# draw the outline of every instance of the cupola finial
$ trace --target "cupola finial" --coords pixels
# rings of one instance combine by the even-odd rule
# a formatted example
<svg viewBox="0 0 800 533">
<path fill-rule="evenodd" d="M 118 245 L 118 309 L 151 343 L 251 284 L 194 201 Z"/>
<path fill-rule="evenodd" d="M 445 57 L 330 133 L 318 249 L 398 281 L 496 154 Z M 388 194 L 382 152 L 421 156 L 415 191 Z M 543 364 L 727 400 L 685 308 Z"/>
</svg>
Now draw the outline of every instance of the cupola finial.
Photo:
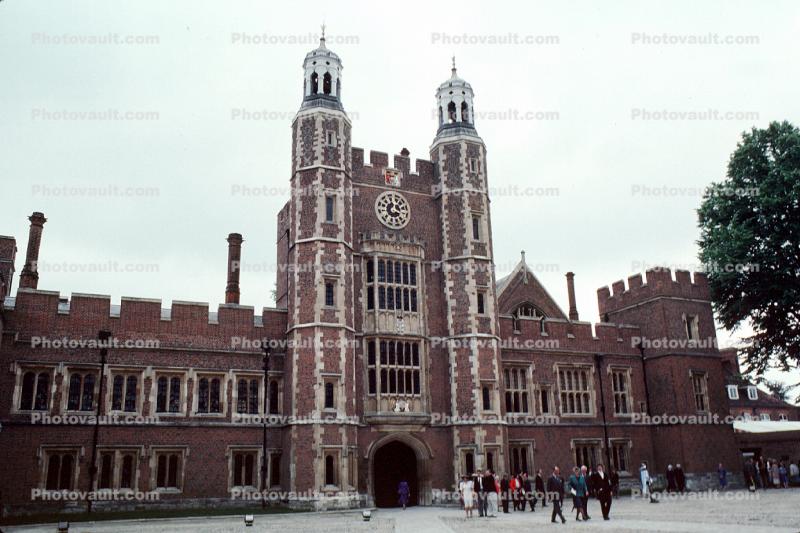
<svg viewBox="0 0 800 533">
<path fill-rule="evenodd" d="M 325 37 L 326 25 L 324 21 L 323 22 L 321 26 L 321 29 L 320 46 L 323 47 L 325 46 Z"/>
<path fill-rule="evenodd" d="M 452 70 L 451 68 L 452 77 L 456 77 L 456 64 L 455 55 L 453 55 L 452 58 Z"/>
</svg>

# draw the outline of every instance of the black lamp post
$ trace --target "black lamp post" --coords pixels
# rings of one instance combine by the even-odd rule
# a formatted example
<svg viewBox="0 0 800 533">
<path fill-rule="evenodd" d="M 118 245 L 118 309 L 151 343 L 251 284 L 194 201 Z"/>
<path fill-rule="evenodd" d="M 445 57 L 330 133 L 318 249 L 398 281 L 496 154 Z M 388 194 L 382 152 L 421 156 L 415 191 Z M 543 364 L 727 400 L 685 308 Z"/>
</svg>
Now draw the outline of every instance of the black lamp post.
<svg viewBox="0 0 800 533">
<path fill-rule="evenodd" d="M 267 427 L 268 405 L 268 378 L 269 362 L 271 349 L 268 341 L 264 347 L 263 367 L 264 375 L 264 381 L 263 392 L 264 398 L 263 402 L 262 451 L 261 478 L 261 484 L 262 496 L 261 494 L 262 509 L 266 509 L 266 497 L 268 460 L 267 449 Z"/>
<path fill-rule="evenodd" d="M 610 452 L 609 447 L 608 428 L 606 416 L 606 410 L 604 393 L 602 369 L 603 358 L 602 354 L 597 353 L 594 355 L 599 381 L 601 410 L 604 436 L 604 444 L 603 448 L 605 451 L 606 468 L 611 468 Z"/>
<path fill-rule="evenodd" d="M 98 338 L 100 342 L 100 368 L 99 385 L 97 397 L 97 402 L 96 415 L 93 436 L 91 463 L 89 469 L 90 476 L 88 492 L 92 493 L 97 472 L 97 467 L 96 463 L 97 455 L 97 449 L 99 434 L 99 428 L 101 412 L 101 405 L 103 396 L 104 376 L 104 371 L 107 359 L 108 347 L 108 342 L 111 336 L 111 332 L 103 330 L 98 332 Z M 93 498 L 87 499 L 87 513 L 92 513 L 92 504 Z"/>
</svg>

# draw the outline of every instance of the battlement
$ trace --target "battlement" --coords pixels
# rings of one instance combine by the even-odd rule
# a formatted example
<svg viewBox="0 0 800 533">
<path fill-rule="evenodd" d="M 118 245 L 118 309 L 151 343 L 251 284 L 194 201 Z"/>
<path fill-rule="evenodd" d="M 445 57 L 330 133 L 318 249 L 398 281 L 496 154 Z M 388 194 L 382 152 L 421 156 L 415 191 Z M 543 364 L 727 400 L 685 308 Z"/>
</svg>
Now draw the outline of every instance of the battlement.
<svg viewBox="0 0 800 533">
<path fill-rule="evenodd" d="M 173 301 L 170 308 L 163 307 L 160 299 L 122 297 L 119 304 L 112 304 L 110 295 L 73 293 L 69 299 L 61 297 L 59 292 L 20 288 L 15 299 L 8 298 L 6 310 L 10 312 L 12 329 L 34 334 L 41 329 L 52 335 L 58 334 L 71 336 L 92 337 L 101 329 L 138 335 L 147 334 L 157 338 L 165 338 L 186 344 L 185 338 L 196 339 L 202 343 L 211 342 L 216 345 L 222 339 L 238 336 L 259 339 L 263 337 L 282 338 L 285 334 L 287 316 L 285 309 L 263 308 L 260 314 L 256 315 L 253 307 L 234 304 L 220 304 L 216 312 L 209 312 L 209 304 L 205 302 Z"/>
<path fill-rule="evenodd" d="M 676 270 L 674 278 L 671 270 L 663 268 L 646 270 L 644 282 L 640 273 L 629 277 L 626 285 L 622 279 L 613 283 L 610 291 L 608 285 L 597 290 L 599 311 L 601 316 L 618 311 L 624 308 L 644 302 L 657 297 L 668 297 L 701 300 L 710 300 L 710 293 L 706 274 L 697 272 L 692 275 L 689 271 L 681 270 Z"/>
<path fill-rule="evenodd" d="M 423 159 L 415 159 L 415 170 L 411 172 L 411 158 L 408 156 L 397 154 L 393 156 L 393 165 L 389 166 L 389 156 L 387 152 L 369 151 L 369 161 L 365 163 L 363 148 L 352 147 L 352 167 L 354 172 L 365 167 L 371 167 L 379 169 L 392 168 L 399 170 L 404 177 L 409 177 L 414 176 L 424 180 L 432 181 L 434 177 L 434 164 L 432 161 Z"/>
<path fill-rule="evenodd" d="M 641 335 L 639 327 L 625 324 L 581 322 L 557 318 L 547 318 L 543 320 L 520 318 L 517 322 L 518 329 L 514 330 L 513 320 L 510 315 L 500 315 L 501 335 L 507 342 L 503 349 L 513 351 L 515 344 L 523 345 L 526 341 L 533 341 L 538 350 L 570 351 L 630 355 L 640 355 L 632 338 Z"/>
</svg>

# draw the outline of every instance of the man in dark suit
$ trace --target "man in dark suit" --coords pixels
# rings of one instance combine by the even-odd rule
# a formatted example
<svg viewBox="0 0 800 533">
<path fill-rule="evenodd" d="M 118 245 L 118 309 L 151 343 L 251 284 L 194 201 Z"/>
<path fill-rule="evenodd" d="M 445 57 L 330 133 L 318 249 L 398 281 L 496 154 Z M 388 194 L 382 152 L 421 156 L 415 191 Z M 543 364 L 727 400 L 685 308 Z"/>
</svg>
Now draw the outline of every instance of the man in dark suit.
<svg viewBox="0 0 800 533">
<path fill-rule="evenodd" d="M 494 507 L 490 515 L 489 506 L 489 492 L 496 492 L 496 488 L 495 479 L 491 471 L 487 469 L 483 474 L 482 483 L 482 487 L 483 495 L 482 493 L 483 517 L 496 517 L 497 505 L 496 499 L 494 501 Z"/>
<path fill-rule="evenodd" d="M 509 513 L 509 501 L 510 493 L 509 495 L 510 486 L 508 476 L 507 474 L 504 474 L 500 482 L 501 486 L 501 494 L 503 513 Z"/>
<path fill-rule="evenodd" d="M 686 486 L 686 480 L 684 472 L 681 464 L 676 464 L 675 472 L 675 476 L 676 480 L 677 490 L 681 493 L 685 492 Z"/>
<path fill-rule="evenodd" d="M 485 517 L 487 506 L 487 494 L 484 488 L 484 478 L 481 472 L 477 471 L 473 476 L 473 486 L 475 494 L 479 517 Z"/>
<path fill-rule="evenodd" d="M 745 479 L 748 490 L 752 491 L 756 491 L 756 483 L 757 473 L 754 462 L 751 456 L 745 464 L 744 473 L 745 471 Z"/>
<path fill-rule="evenodd" d="M 560 475 L 560 470 L 558 466 L 555 466 L 552 474 L 548 479 L 546 487 L 548 496 L 551 500 L 553 508 L 551 516 L 551 522 L 556 524 L 556 516 L 560 517 L 562 524 L 566 522 L 561 509 L 564 497 L 564 482 Z"/>
<path fill-rule="evenodd" d="M 595 488 L 597 497 L 599 501 L 604 520 L 609 520 L 610 511 L 612 499 L 612 486 L 609 475 L 604 472 L 603 464 L 600 464 L 592 475 L 593 481 L 593 485 Z"/>
<path fill-rule="evenodd" d="M 522 490 L 523 494 L 522 509 L 524 512 L 526 505 L 527 501 L 530 505 L 531 511 L 535 511 L 536 497 L 532 489 L 532 485 L 531 480 L 526 471 L 522 475 Z"/>
<path fill-rule="evenodd" d="M 547 507 L 546 503 L 547 499 L 545 495 L 545 486 L 541 468 L 536 473 L 534 484 L 535 485 L 536 497 L 541 499 L 542 503 L 542 507 Z M 535 499 L 534 504 L 535 506 Z"/>
</svg>

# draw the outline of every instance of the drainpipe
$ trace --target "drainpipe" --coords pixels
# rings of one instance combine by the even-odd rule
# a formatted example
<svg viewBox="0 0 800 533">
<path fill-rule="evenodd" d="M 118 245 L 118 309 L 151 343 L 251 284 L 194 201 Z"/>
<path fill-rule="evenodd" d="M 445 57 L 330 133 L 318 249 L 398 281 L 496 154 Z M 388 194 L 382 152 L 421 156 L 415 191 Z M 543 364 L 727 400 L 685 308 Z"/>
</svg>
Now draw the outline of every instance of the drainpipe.
<svg viewBox="0 0 800 533">
<path fill-rule="evenodd" d="M 608 432 L 604 394 L 602 367 L 603 355 L 596 352 L 594 356 L 599 382 L 601 406 L 600 408 L 603 422 L 604 442 L 605 458 L 607 467 L 611 468 Z"/>
<path fill-rule="evenodd" d="M 266 509 L 266 490 L 268 462 L 267 445 L 267 429 L 268 407 L 268 376 L 270 353 L 270 346 L 268 341 L 264 348 L 263 366 L 264 376 L 264 385 L 263 389 L 264 393 L 263 410 L 264 410 L 263 417 L 262 450 L 261 481 L 262 499 L 262 509 Z"/>
<path fill-rule="evenodd" d="M 97 450 L 99 434 L 99 428 L 101 412 L 101 407 L 103 395 L 104 377 L 104 371 L 107 358 L 108 346 L 111 332 L 102 330 L 98 333 L 101 349 L 100 348 L 101 362 L 98 393 L 97 398 L 96 418 L 93 433 L 91 464 L 89 470 L 90 476 L 88 492 L 92 493 L 94 489 L 94 485 L 97 473 Z M 87 499 L 87 513 L 92 513 L 92 498 Z"/>
</svg>

